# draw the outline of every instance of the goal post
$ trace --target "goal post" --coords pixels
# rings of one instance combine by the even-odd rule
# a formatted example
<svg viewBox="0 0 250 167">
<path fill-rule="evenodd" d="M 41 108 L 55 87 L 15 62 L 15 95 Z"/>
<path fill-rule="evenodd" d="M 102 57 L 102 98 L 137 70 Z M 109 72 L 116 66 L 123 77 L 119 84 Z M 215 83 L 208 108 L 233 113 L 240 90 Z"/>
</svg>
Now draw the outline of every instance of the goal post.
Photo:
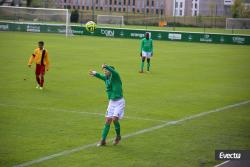
<svg viewBox="0 0 250 167">
<path fill-rule="evenodd" d="M 250 29 L 250 18 L 227 18 L 226 21 L 226 29 Z"/>
<path fill-rule="evenodd" d="M 123 26 L 124 24 L 124 18 L 123 16 L 109 15 L 97 15 L 97 24 L 100 25 L 112 25 Z"/>
<path fill-rule="evenodd" d="M 64 26 L 65 26 L 65 35 L 67 36 L 71 33 L 72 33 L 70 29 L 70 14 L 68 10 L 69 9 L 62 9 L 42 8 L 36 8 L 24 7 L 4 6 L 0 6 L 0 21 L 15 22 L 29 23 L 36 24 L 44 25 L 49 24 Z"/>
</svg>

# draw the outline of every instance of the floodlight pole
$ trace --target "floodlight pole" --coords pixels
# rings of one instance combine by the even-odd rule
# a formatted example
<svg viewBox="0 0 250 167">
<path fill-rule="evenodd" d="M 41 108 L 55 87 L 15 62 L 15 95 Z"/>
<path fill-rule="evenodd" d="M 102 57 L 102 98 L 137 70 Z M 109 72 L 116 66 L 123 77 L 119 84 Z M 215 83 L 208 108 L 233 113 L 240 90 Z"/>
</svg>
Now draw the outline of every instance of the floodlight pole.
<svg viewBox="0 0 250 167">
<path fill-rule="evenodd" d="M 146 7 L 145 3 L 146 5 L 146 0 L 144 0 L 144 21 L 145 29 L 147 30 L 146 16 Z"/>
<path fill-rule="evenodd" d="M 217 15 L 217 3 L 216 5 L 215 8 L 216 6 L 215 17 L 215 23 L 214 27 L 218 27 L 216 26 L 217 22 L 216 23 Z"/>
<path fill-rule="evenodd" d="M 126 5 L 127 9 L 126 7 L 127 12 L 126 10 L 127 18 L 127 24 L 128 24 L 128 0 L 126 0 Z"/>
<path fill-rule="evenodd" d="M 175 27 L 176 15 L 176 0 L 174 0 L 174 20 L 173 31 L 175 31 Z"/>
<path fill-rule="evenodd" d="M 92 0 L 92 19 L 94 22 L 94 0 Z"/>
</svg>

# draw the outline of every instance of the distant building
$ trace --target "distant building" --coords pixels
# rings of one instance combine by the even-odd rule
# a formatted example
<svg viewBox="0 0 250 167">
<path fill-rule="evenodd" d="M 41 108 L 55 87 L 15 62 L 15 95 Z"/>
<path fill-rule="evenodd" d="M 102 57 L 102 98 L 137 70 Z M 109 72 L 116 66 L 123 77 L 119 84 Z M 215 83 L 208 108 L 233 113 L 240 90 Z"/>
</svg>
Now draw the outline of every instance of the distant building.
<svg viewBox="0 0 250 167">
<path fill-rule="evenodd" d="M 76 9 L 88 10 L 92 10 L 92 9 L 110 12 L 118 12 L 125 13 L 123 12 L 136 13 L 145 13 L 153 15 L 163 15 L 165 14 L 166 6 L 166 1 L 169 1 L 167 0 L 66 0 L 62 1 L 58 1 L 58 3 L 61 8 Z"/>
<path fill-rule="evenodd" d="M 233 3 L 233 0 L 63 0 L 65 1 L 58 0 L 57 2 L 59 7 L 62 8 L 74 9 L 91 10 L 93 8 L 96 10 L 101 10 L 105 11 L 127 13 L 125 12 L 134 13 L 145 13 L 148 15 L 155 15 L 178 16 L 199 16 L 197 15 L 206 16 L 222 16 L 230 14 L 230 7 Z"/>
<path fill-rule="evenodd" d="M 42 0 L 40 1 L 33 1 L 35 2 L 34 6 L 37 7 L 63 8 L 72 9 L 77 9 L 87 11 L 91 11 L 92 9 L 100 11 L 111 12 L 130 13 L 152 15 L 177 16 L 231 16 L 231 7 L 235 0 Z M 22 7 L 28 0 L 5 0 L 5 5 L 13 5 L 17 6 L 20 4 Z M 250 0 L 245 0 L 245 5 L 250 7 Z"/>
</svg>

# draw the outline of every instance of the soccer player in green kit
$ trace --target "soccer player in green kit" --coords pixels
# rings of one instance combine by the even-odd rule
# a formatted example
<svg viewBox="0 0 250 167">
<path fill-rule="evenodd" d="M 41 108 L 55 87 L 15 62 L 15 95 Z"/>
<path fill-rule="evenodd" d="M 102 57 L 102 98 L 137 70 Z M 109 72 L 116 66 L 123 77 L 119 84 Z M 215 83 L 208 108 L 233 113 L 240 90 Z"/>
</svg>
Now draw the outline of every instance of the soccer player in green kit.
<svg viewBox="0 0 250 167">
<path fill-rule="evenodd" d="M 140 73 L 143 73 L 144 68 L 144 64 L 146 58 L 147 60 L 147 70 L 149 73 L 150 69 L 150 60 L 153 55 L 153 41 L 150 37 L 150 34 L 148 32 L 145 34 L 145 38 L 142 39 L 141 42 L 140 57 L 141 55 L 141 66 Z"/>
<path fill-rule="evenodd" d="M 103 64 L 102 67 L 104 74 L 101 74 L 95 71 L 90 70 L 89 74 L 94 77 L 98 78 L 104 81 L 106 86 L 106 91 L 108 96 L 109 102 L 106 114 L 106 118 L 105 125 L 102 132 L 102 137 L 101 141 L 96 145 L 99 146 L 105 146 L 106 144 L 106 138 L 109 132 L 110 126 L 110 125 L 113 121 L 115 128 L 116 134 L 116 138 L 114 139 L 113 144 L 116 145 L 120 142 L 121 138 L 120 129 L 120 125 L 119 120 L 123 118 L 125 106 L 125 101 L 123 97 L 122 82 L 119 74 L 115 69 L 114 67 Z"/>
</svg>

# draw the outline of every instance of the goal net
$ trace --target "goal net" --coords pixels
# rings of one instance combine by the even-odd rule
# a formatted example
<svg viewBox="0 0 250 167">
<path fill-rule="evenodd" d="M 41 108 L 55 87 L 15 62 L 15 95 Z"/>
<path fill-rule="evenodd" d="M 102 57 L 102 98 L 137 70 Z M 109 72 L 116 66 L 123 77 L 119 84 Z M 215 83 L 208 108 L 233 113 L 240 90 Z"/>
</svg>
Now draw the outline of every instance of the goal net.
<svg viewBox="0 0 250 167">
<path fill-rule="evenodd" d="M 248 18 L 227 18 L 226 21 L 226 29 L 250 29 L 250 19 Z"/>
<path fill-rule="evenodd" d="M 114 25 L 123 26 L 124 24 L 124 17 L 122 16 L 106 15 L 97 15 L 97 24 L 102 25 Z"/>
<path fill-rule="evenodd" d="M 70 15 L 68 10 L 66 9 L 61 9 L 41 8 L 36 8 L 22 7 L 4 6 L 0 6 L 0 21 L 10 22 L 27 23 L 43 25 L 51 25 L 65 27 L 65 35 L 67 36 L 72 33 L 70 29 L 69 23 L 69 19 Z"/>
</svg>

